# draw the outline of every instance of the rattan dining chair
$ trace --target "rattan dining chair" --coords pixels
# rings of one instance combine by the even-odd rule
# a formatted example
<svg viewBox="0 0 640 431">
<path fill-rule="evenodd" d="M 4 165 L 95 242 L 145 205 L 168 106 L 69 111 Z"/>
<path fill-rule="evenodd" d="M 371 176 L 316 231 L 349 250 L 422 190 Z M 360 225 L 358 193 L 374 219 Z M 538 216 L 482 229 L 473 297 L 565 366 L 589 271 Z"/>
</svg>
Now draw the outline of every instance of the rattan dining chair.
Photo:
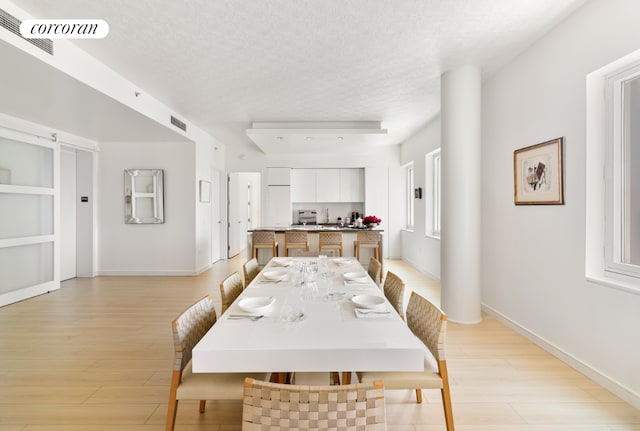
<svg viewBox="0 0 640 431">
<path fill-rule="evenodd" d="M 227 309 L 236 299 L 239 296 L 243 289 L 243 281 L 241 277 L 238 272 L 234 272 L 220 283 L 220 291 L 222 307 L 221 309 L 221 313 L 224 313 Z"/>
<path fill-rule="evenodd" d="M 253 280 L 260 272 L 260 269 L 256 258 L 252 258 L 243 265 L 244 283 L 245 287 L 249 285 Z"/>
<path fill-rule="evenodd" d="M 258 258 L 258 251 L 261 249 L 266 249 L 271 250 L 272 254 L 272 258 L 278 256 L 278 244 L 276 240 L 276 236 L 275 231 L 254 231 L 252 234 L 252 258 Z"/>
<path fill-rule="evenodd" d="M 173 431 L 175 424 L 178 401 L 186 399 L 195 400 L 200 400 L 200 413 L 204 412 L 207 400 L 240 400 L 243 396 L 243 383 L 246 376 L 258 379 L 267 379 L 269 374 L 263 373 L 193 373 L 191 362 L 193 348 L 213 325 L 216 321 L 216 314 L 211 296 L 208 295 L 192 305 L 175 319 L 172 323 L 175 356 L 173 366 L 166 423 L 166 431 Z"/>
<path fill-rule="evenodd" d="M 364 372 L 358 373 L 359 381 L 364 382 L 371 382 L 377 380 L 383 380 L 387 389 L 415 389 L 418 404 L 422 402 L 421 389 L 440 389 L 441 393 L 447 430 L 454 431 L 454 423 L 452 406 L 445 354 L 446 324 L 446 314 L 432 303 L 413 291 L 406 312 L 408 326 L 411 330 L 425 345 L 431 354 L 425 357 L 424 372 Z"/>
<path fill-rule="evenodd" d="M 285 243 L 284 248 L 285 256 L 289 256 L 289 249 L 304 249 L 305 253 L 309 251 L 308 233 L 307 231 L 293 230 L 295 231 L 285 231 Z"/>
<path fill-rule="evenodd" d="M 383 290 L 385 296 L 403 320 L 405 320 L 404 311 L 404 304 L 403 302 L 404 298 L 405 284 L 399 276 L 392 272 L 388 271 L 384 281 Z"/>
<path fill-rule="evenodd" d="M 277 384 L 248 378 L 245 381 L 242 418 L 242 431 L 285 430 L 379 431 L 386 430 L 386 414 L 383 382 L 379 381 L 338 386 L 318 386 Z"/>
<path fill-rule="evenodd" d="M 318 247 L 320 255 L 324 249 L 332 250 L 339 252 L 339 256 L 343 256 L 342 236 L 342 232 L 319 232 L 319 245 Z"/>
<path fill-rule="evenodd" d="M 375 258 L 382 264 L 381 235 L 379 231 L 366 231 L 358 231 L 357 234 L 356 239 L 354 242 L 354 252 L 355 256 L 358 261 L 360 260 L 360 255 L 361 249 L 365 248 L 372 249 L 373 253 L 373 257 Z M 380 275 L 380 281 L 382 281 L 382 272 Z"/>
<path fill-rule="evenodd" d="M 379 280 L 381 272 L 382 267 L 380 261 L 372 257 L 369 262 L 368 269 L 367 268 L 368 274 L 371 278 L 376 284 L 379 284 Z"/>
</svg>

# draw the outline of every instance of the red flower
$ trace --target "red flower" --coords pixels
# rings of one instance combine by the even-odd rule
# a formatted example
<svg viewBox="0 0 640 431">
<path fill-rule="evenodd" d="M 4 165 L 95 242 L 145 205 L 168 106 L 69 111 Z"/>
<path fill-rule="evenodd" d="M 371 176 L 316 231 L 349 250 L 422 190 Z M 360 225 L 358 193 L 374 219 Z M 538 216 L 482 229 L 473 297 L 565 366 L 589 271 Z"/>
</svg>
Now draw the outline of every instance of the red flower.
<svg viewBox="0 0 640 431">
<path fill-rule="evenodd" d="M 363 218 L 363 224 L 381 223 L 382 220 L 374 215 L 370 215 Z"/>
</svg>

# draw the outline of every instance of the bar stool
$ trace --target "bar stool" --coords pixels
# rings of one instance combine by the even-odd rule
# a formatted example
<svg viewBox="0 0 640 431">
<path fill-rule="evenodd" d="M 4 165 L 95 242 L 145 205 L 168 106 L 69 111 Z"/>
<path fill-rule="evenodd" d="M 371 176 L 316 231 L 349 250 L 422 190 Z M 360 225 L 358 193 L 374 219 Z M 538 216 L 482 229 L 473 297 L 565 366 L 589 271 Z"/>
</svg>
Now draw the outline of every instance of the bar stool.
<svg viewBox="0 0 640 431">
<path fill-rule="evenodd" d="M 271 249 L 273 257 L 278 256 L 278 245 L 276 239 L 275 231 L 253 231 L 252 252 L 252 258 L 258 258 L 258 249 Z"/>
<path fill-rule="evenodd" d="M 319 232 L 319 252 L 321 253 L 323 249 L 327 249 L 338 250 L 339 256 L 343 256 L 342 237 L 342 232 Z"/>
<path fill-rule="evenodd" d="M 373 257 L 377 259 L 382 264 L 381 236 L 379 231 L 358 231 L 356 240 L 354 243 L 354 250 L 355 256 L 358 261 L 360 260 L 360 252 L 361 248 L 368 248 L 373 250 Z M 382 279 L 382 271 L 380 276 Z"/>
<path fill-rule="evenodd" d="M 307 231 L 286 231 L 285 234 L 285 247 L 284 245 L 285 256 L 289 256 L 288 252 L 290 248 L 299 249 L 303 247 L 307 253 L 309 250 L 308 235 Z"/>
</svg>

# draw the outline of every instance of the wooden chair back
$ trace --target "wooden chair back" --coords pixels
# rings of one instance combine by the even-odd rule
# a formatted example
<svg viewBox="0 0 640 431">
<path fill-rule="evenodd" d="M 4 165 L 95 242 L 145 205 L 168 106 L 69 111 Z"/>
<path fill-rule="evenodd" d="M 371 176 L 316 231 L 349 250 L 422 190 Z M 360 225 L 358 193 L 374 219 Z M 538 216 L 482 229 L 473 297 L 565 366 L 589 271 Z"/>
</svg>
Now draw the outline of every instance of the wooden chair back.
<svg viewBox="0 0 640 431">
<path fill-rule="evenodd" d="M 395 273 L 388 271 L 384 282 L 383 291 L 385 296 L 396 310 L 400 316 L 404 319 L 404 306 L 403 301 L 404 297 L 405 283 Z"/>
<path fill-rule="evenodd" d="M 220 286 L 220 290 L 222 306 L 222 313 L 224 313 L 229 306 L 233 303 L 243 290 L 243 282 L 241 276 L 236 272 L 235 272 L 229 276 L 221 282 Z"/>
<path fill-rule="evenodd" d="M 242 421 L 242 431 L 283 430 L 319 430 L 345 431 L 350 430 L 381 431 L 386 429 L 384 386 L 382 381 L 346 385 L 324 386 L 293 385 L 272 383 L 246 378 L 245 382 Z"/>
<path fill-rule="evenodd" d="M 244 283 L 245 287 L 252 282 L 255 277 L 260 273 L 260 269 L 256 258 L 252 258 L 244 264 L 243 263 Z"/>
</svg>

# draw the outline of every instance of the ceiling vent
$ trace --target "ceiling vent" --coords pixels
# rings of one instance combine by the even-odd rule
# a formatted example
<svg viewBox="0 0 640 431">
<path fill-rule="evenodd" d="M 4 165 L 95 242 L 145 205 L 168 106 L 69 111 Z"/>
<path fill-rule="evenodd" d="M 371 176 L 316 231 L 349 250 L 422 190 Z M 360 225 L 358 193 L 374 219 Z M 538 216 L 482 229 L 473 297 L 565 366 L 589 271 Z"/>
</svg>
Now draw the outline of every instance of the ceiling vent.
<svg viewBox="0 0 640 431">
<path fill-rule="evenodd" d="M 23 37 L 20 32 L 20 26 L 22 22 L 4 10 L 0 8 L 0 27 L 4 28 L 37 47 L 51 55 L 53 55 L 53 41 L 49 39 L 45 39 L 35 38 L 32 39 Z"/>
<path fill-rule="evenodd" d="M 180 120 L 173 116 L 171 116 L 171 124 L 182 130 L 186 132 L 187 128 L 187 127 L 186 123 Z"/>
</svg>

